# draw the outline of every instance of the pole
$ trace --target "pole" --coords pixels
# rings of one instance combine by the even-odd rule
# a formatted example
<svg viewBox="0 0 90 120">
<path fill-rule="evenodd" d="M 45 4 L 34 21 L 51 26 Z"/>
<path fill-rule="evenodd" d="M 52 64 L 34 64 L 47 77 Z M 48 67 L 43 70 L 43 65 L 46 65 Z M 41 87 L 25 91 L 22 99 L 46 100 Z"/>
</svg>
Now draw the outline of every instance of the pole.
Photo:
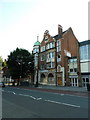
<svg viewBox="0 0 90 120">
<path fill-rule="evenodd" d="M 36 83 L 35 87 L 38 87 L 38 75 L 39 63 L 39 54 L 37 52 L 37 68 L 36 66 L 37 76 Z"/>
<path fill-rule="evenodd" d="M 55 56 L 56 65 L 55 63 L 56 75 L 56 87 L 57 85 L 57 44 L 55 39 L 55 50 L 56 58 Z"/>
<path fill-rule="evenodd" d="M 37 76 L 36 87 L 38 87 L 38 68 L 37 71 Z"/>
</svg>

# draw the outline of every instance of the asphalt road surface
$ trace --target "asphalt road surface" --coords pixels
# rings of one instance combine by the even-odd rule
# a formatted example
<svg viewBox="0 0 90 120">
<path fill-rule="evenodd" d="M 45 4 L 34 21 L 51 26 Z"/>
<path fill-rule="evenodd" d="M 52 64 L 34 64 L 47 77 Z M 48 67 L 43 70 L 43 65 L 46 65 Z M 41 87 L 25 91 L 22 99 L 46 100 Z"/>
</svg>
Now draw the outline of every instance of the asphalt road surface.
<svg viewBox="0 0 90 120">
<path fill-rule="evenodd" d="M 88 97 L 72 95 L 59 93 L 55 93 L 43 91 L 33 90 L 21 88 L 10 87 L 6 87 L 2 89 L 2 117 L 5 118 L 88 118 Z"/>
</svg>

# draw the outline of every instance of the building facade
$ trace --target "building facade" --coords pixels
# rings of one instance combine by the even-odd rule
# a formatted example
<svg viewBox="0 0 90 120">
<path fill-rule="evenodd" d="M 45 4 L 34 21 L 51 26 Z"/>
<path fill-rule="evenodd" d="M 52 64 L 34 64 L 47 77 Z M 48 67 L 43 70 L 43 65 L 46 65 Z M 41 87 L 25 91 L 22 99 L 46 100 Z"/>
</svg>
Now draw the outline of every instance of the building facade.
<svg viewBox="0 0 90 120">
<path fill-rule="evenodd" d="M 88 86 L 87 85 L 88 82 L 90 85 L 90 40 L 85 41 L 81 42 L 80 43 L 80 61 L 81 69 L 82 83 L 83 88 L 84 87 Z"/>
<path fill-rule="evenodd" d="M 37 81 L 41 84 L 53 85 L 68 86 L 82 86 L 81 77 L 80 68 L 79 43 L 74 34 L 72 30 L 72 28 L 70 28 L 65 31 L 63 31 L 63 29 L 61 25 L 58 25 L 58 34 L 54 36 L 51 36 L 48 30 L 45 31 L 42 42 L 40 43 L 38 40 L 34 45 L 33 49 L 35 64 L 35 71 L 36 71 L 34 76 L 35 80 L 34 78 L 35 84 Z"/>
</svg>

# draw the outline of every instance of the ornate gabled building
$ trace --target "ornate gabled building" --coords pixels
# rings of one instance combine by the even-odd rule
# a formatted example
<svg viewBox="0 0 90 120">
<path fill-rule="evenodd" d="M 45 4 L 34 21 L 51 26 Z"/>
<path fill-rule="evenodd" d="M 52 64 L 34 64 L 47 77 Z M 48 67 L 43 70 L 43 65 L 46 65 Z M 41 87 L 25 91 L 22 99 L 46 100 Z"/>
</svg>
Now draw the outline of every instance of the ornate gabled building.
<svg viewBox="0 0 90 120">
<path fill-rule="evenodd" d="M 58 34 L 54 36 L 52 36 L 50 35 L 48 30 L 45 31 L 42 42 L 40 43 L 38 40 L 34 45 L 33 49 L 35 64 L 35 72 L 36 70 L 34 77 L 34 82 L 35 84 L 38 80 L 38 83 L 43 84 L 52 85 L 69 86 L 82 86 L 81 78 L 80 67 L 80 62 L 79 49 L 79 45 L 78 41 L 75 36 L 71 28 L 70 28 L 64 32 L 63 29 L 61 25 L 58 25 Z"/>
</svg>

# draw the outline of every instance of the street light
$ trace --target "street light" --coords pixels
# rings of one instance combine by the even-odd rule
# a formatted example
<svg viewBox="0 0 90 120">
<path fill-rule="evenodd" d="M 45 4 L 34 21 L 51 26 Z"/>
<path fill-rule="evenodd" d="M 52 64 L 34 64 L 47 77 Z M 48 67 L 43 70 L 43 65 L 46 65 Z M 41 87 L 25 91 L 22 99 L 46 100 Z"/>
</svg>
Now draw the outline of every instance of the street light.
<svg viewBox="0 0 90 120">
<path fill-rule="evenodd" d="M 24 61 L 23 63 L 21 59 L 18 63 L 20 66 L 20 80 L 22 77 L 22 64 L 26 63 Z"/>
<path fill-rule="evenodd" d="M 55 73 L 56 77 L 55 75 L 56 79 L 56 87 L 57 85 L 57 42 L 55 38 L 54 37 L 55 47 L 55 55 L 56 53 L 55 60 L 55 69 L 56 75 Z"/>
<path fill-rule="evenodd" d="M 36 82 L 35 87 L 38 87 L 38 75 L 39 63 L 39 53 L 37 51 L 36 53 L 37 57 L 36 55 L 37 59 L 37 65 L 36 70 L 37 74 L 37 78 Z"/>
<path fill-rule="evenodd" d="M 22 75 L 22 64 L 26 63 L 22 61 L 23 56 L 17 56 L 17 60 L 15 61 L 19 64 L 17 65 L 20 65 L 20 77 L 19 77 L 21 81 Z M 19 84 L 19 79 L 17 84 L 18 86 Z"/>
</svg>

